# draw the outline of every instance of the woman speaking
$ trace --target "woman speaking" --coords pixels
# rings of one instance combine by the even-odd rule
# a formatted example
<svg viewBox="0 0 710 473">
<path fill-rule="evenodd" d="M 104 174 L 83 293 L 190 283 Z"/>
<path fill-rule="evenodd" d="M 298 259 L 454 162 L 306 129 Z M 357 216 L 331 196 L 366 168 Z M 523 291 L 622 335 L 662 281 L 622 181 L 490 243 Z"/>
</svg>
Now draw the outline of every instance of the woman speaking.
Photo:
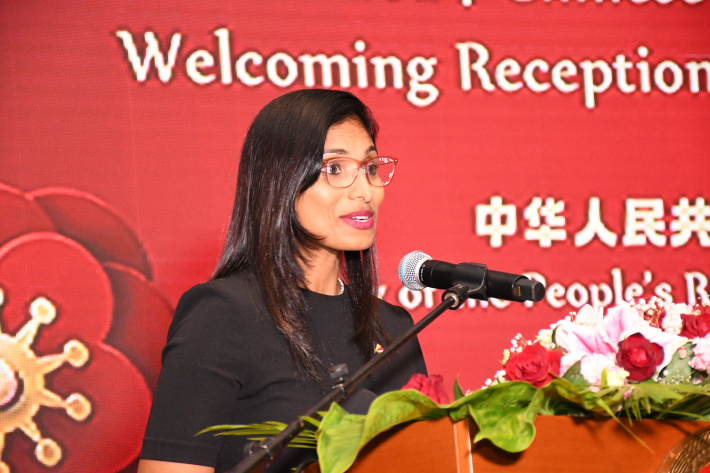
<svg viewBox="0 0 710 473">
<path fill-rule="evenodd" d="M 352 94 L 342 91 L 310 89 L 288 93 L 267 104 L 254 119 L 243 143 L 233 212 L 222 255 L 211 281 L 191 288 L 180 298 L 163 353 L 163 364 L 144 439 L 139 473 L 210 473 L 230 470 L 243 458 L 244 439 L 232 436 L 194 435 L 211 424 L 247 424 L 273 420 L 289 423 L 330 390 L 329 367 L 345 362 L 352 373 L 374 356 L 379 345 L 383 346 L 413 324 L 408 312 L 375 298 L 377 281 L 374 239 L 379 207 L 384 197 L 384 188 L 392 181 L 397 159 L 379 155 L 375 145 L 377 126 L 368 108 Z M 415 339 L 359 386 L 378 394 L 401 388 L 414 373 L 427 373 L 419 345 Z M 288 447 L 266 471 L 289 472 L 311 452 Z"/>
</svg>

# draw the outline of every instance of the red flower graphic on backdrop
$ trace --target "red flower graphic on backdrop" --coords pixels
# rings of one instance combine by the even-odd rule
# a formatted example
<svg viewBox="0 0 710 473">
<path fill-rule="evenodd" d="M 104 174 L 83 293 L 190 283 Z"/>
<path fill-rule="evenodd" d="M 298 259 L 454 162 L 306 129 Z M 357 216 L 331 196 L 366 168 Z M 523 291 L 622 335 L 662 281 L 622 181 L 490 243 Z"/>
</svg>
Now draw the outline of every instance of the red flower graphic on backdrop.
<svg viewBox="0 0 710 473">
<path fill-rule="evenodd" d="M 66 471 L 109 473 L 133 471 L 160 366 L 160 352 L 173 311 L 151 284 L 152 271 L 141 243 L 134 233 L 108 205 L 93 196 L 71 189 L 42 189 L 28 194 L 0 183 L 0 319 L 0 471 L 44 473 Z"/>
</svg>

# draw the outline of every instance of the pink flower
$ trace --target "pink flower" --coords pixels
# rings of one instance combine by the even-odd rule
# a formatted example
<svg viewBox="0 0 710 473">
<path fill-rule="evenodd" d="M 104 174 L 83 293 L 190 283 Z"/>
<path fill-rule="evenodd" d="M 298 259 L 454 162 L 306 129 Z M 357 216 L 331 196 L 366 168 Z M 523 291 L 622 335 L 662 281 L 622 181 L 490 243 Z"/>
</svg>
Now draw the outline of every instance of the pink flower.
<svg viewBox="0 0 710 473">
<path fill-rule="evenodd" d="M 710 335 L 694 340 L 694 344 L 693 351 L 694 355 L 689 364 L 694 369 L 710 373 Z"/>
<path fill-rule="evenodd" d="M 626 303 L 616 307 L 611 308 L 605 316 L 588 305 L 583 307 L 577 315 L 575 321 L 565 320 L 559 324 L 555 333 L 555 341 L 566 353 L 561 360 L 562 374 L 583 357 L 591 354 L 616 355 L 618 344 L 624 335 L 637 331 L 645 325 L 643 320 L 638 311 Z"/>
<path fill-rule="evenodd" d="M 422 374 L 414 374 L 402 389 L 414 389 L 429 397 L 438 404 L 446 404 L 450 402 L 449 396 L 448 396 L 443 387 L 443 376 L 439 375 L 431 375 L 428 377 Z"/>
<path fill-rule="evenodd" d="M 563 320 L 557 328 L 555 335 L 555 342 L 566 352 L 561 361 L 562 373 L 566 372 L 571 366 L 586 356 L 596 354 L 616 356 L 619 350 L 619 343 L 635 334 L 639 334 L 651 343 L 658 345 L 661 349 L 662 357 L 655 370 L 656 374 L 671 361 L 674 353 L 687 342 L 687 338 L 672 333 L 666 332 L 659 328 L 650 326 L 644 319 L 640 311 L 626 302 L 610 309 L 605 316 L 588 306 L 582 308 L 574 321 L 570 320 Z"/>
</svg>

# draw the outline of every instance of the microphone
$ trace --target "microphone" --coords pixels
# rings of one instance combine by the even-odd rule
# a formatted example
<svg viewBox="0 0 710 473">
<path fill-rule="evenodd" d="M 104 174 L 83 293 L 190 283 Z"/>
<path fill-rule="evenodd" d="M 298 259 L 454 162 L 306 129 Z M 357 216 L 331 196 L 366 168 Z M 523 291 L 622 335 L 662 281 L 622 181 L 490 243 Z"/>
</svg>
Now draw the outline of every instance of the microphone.
<svg viewBox="0 0 710 473">
<path fill-rule="evenodd" d="M 411 290 L 417 291 L 427 287 L 442 289 L 449 289 L 458 284 L 465 284 L 475 290 L 470 292 L 467 296 L 475 299 L 486 300 L 490 297 L 505 300 L 518 302 L 529 301 L 539 301 L 544 297 L 545 289 L 543 284 L 521 275 L 490 270 L 483 264 L 473 263 L 465 263 L 455 264 L 434 260 L 428 255 L 420 251 L 415 251 L 405 256 L 401 261 L 398 268 L 399 278 L 404 285 Z"/>
</svg>

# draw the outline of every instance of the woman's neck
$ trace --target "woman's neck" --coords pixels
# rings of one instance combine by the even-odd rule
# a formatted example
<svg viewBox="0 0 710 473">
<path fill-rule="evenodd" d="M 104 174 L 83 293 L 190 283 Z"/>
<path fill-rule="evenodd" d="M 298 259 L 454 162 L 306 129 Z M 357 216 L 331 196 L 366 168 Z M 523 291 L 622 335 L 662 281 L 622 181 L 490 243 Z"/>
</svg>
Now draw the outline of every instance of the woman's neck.
<svg viewBox="0 0 710 473">
<path fill-rule="evenodd" d="M 304 282 L 308 290 L 318 293 L 328 295 L 339 295 L 341 287 L 338 279 L 340 262 L 339 261 L 339 253 L 331 250 L 322 249 L 309 252 L 308 256 L 301 261 L 304 277 Z"/>
</svg>

